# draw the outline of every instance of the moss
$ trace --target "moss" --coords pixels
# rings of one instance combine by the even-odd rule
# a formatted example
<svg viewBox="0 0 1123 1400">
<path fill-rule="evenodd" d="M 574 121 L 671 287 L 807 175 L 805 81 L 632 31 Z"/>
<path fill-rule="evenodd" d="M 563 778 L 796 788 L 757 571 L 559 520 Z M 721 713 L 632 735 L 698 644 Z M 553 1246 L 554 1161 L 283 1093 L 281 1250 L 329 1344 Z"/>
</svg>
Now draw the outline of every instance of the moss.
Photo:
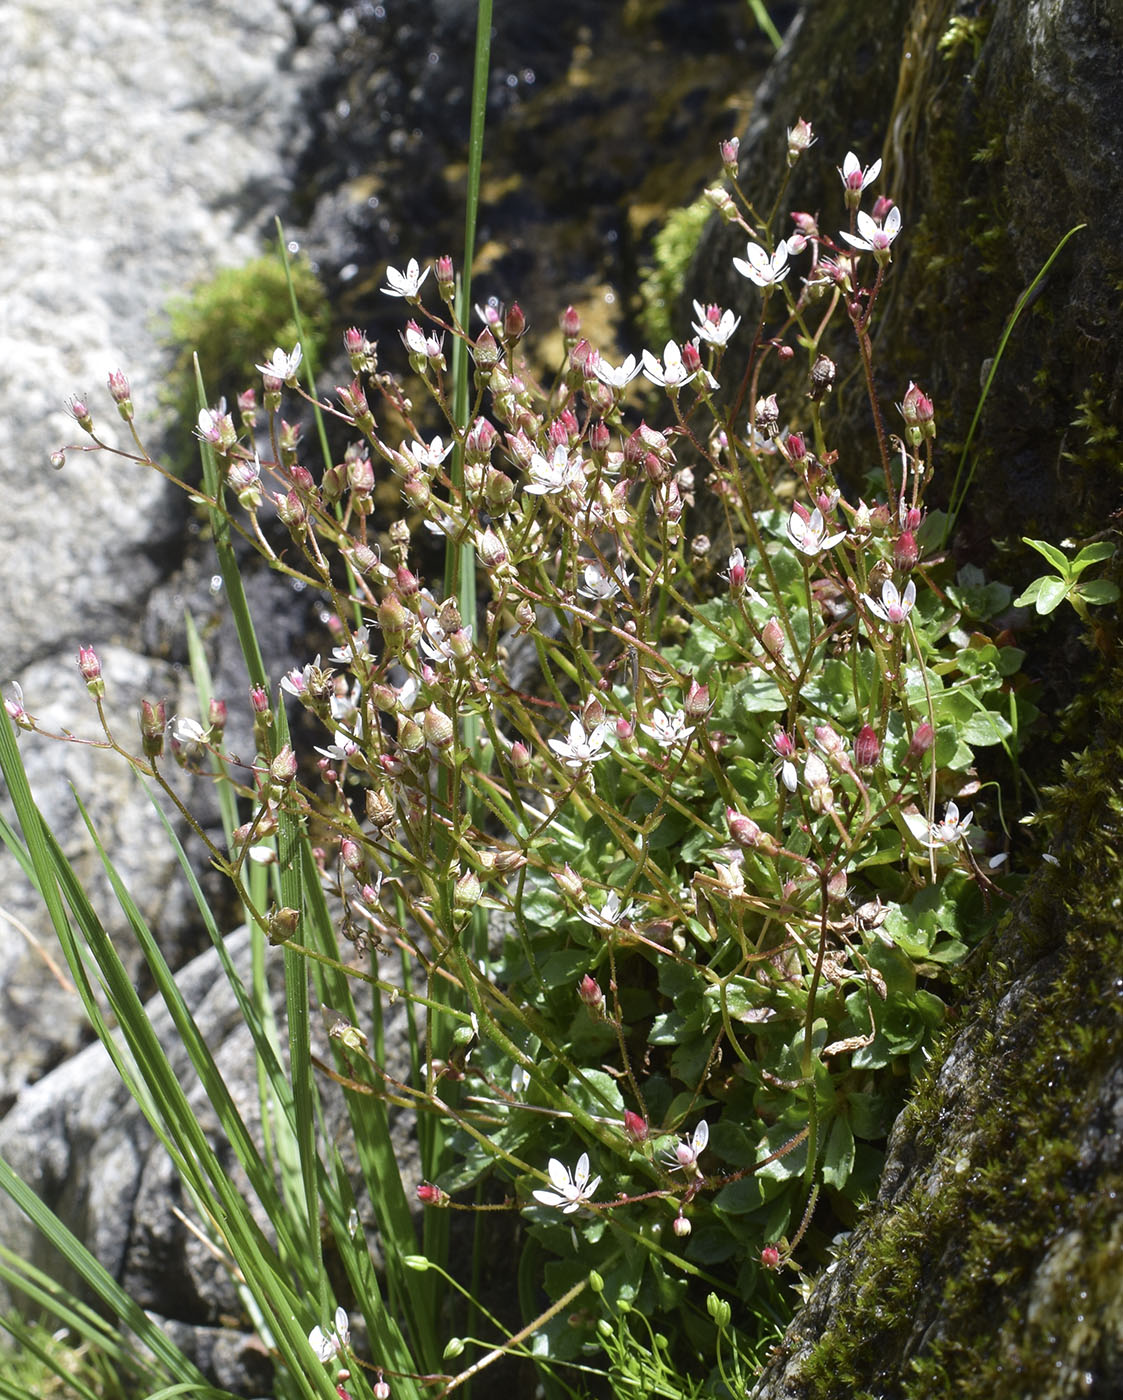
<svg viewBox="0 0 1123 1400">
<path fill-rule="evenodd" d="M 185 465 L 192 460 L 189 432 L 196 419 L 196 391 L 192 355 L 197 354 L 211 403 L 223 397 L 232 402 L 236 394 L 260 381 L 254 365 L 271 356 L 277 345 L 289 349 L 299 340 L 284 268 L 277 255 L 260 257 L 239 267 L 225 268 L 169 305 L 170 343 L 174 357 L 165 392 L 183 427 L 182 457 Z M 325 292 L 305 258 L 291 262 L 292 281 L 304 328 L 305 350 L 318 364 L 324 343 L 327 314 Z"/>
<path fill-rule="evenodd" d="M 1051 815 L 1061 833 L 1061 867 L 1045 876 L 1011 921 L 991 963 L 979 976 L 965 1024 L 986 1026 L 970 1046 L 972 1077 L 951 1128 L 936 1065 L 906 1112 L 916 1158 L 942 1151 L 944 1160 L 867 1230 L 843 1313 L 821 1337 L 800 1374 L 802 1396 L 847 1397 L 866 1393 L 920 1400 L 940 1393 L 991 1400 L 1083 1394 L 1081 1377 L 1115 1375 L 1123 1349 L 1120 1195 L 1123 1184 L 1117 1161 L 1100 1162 L 1111 1149 L 1108 1116 L 1118 1096 L 1109 1079 L 1123 1061 L 1123 1000 L 1118 996 L 1123 895 L 1123 802 L 1116 792 L 1123 748 L 1123 701 L 1117 676 L 1106 703 L 1097 745 L 1073 765 L 1064 789 L 1052 798 Z"/>
<path fill-rule="evenodd" d="M 653 264 L 641 281 L 642 310 L 639 317 L 646 343 L 661 348 L 673 336 L 671 311 L 683 294 L 687 272 L 705 225 L 712 211 L 709 201 L 703 195 L 689 205 L 671 211 L 653 241 Z"/>
</svg>

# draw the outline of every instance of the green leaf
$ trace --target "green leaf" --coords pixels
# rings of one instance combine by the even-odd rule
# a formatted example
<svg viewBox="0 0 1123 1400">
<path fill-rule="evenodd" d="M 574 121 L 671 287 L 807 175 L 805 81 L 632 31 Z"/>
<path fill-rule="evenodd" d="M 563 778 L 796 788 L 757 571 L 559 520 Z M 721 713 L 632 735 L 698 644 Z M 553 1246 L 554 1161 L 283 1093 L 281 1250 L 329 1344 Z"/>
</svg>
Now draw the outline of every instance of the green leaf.
<svg viewBox="0 0 1123 1400">
<path fill-rule="evenodd" d="M 1114 582 L 1107 580 L 1093 580 L 1079 585 L 1074 591 L 1086 604 L 1098 606 L 1116 602 L 1120 595 L 1120 589 Z"/>
<path fill-rule="evenodd" d="M 1035 603 L 1042 587 L 1049 580 L 1050 576 L 1041 576 L 1030 583 L 1027 587 L 1014 601 L 1014 606 L 1028 606 Z"/>
<path fill-rule="evenodd" d="M 1067 578 L 1069 574 L 1070 562 L 1067 557 L 1060 549 L 1045 541 L 1022 537 L 1022 542 L 1030 546 L 1040 554 L 1062 574 Z"/>
<path fill-rule="evenodd" d="M 1050 578 L 1042 580 L 1035 602 L 1035 609 L 1038 614 L 1045 615 L 1056 609 L 1065 598 L 1070 588 L 1071 584 L 1061 579 Z"/>
<path fill-rule="evenodd" d="M 823 1180 L 828 1185 L 840 1190 L 845 1186 L 854 1165 L 855 1149 L 854 1135 L 849 1124 L 843 1116 L 834 1118 L 827 1140 L 822 1169 Z"/>
<path fill-rule="evenodd" d="M 1117 550 L 1110 541 L 1105 540 L 1096 542 L 1087 546 L 1078 553 L 1072 565 L 1073 573 L 1078 573 L 1090 565 L 1112 558 Z"/>
</svg>

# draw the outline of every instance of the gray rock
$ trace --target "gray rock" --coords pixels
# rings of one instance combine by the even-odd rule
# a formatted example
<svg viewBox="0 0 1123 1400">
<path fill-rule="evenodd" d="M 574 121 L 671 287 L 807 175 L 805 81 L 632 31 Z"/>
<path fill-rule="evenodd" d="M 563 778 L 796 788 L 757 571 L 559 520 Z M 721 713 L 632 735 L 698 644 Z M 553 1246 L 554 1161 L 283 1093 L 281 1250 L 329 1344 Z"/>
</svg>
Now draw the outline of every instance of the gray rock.
<svg viewBox="0 0 1123 1400">
<path fill-rule="evenodd" d="M 329 54 L 330 12 L 308 0 L 293 4 L 216 0 L 76 0 L 62 11 L 42 0 L 22 0 L 0 8 L 0 108 L 7 213 L 0 234 L 0 595 L 0 681 L 19 680 L 31 712 L 90 734 L 93 710 L 80 690 L 74 658 L 79 643 L 102 652 L 114 720 L 126 745 L 135 743 L 136 727 L 128 711 L 144 693 L 193 714 L 176 672 L 140 658 L 142 622 L 152 593 L 180 562 L 189 515 L 183 497 L 146 466 L 111 456 L 72 450 L 59 473 L 47 464 L 52 448 L 88 441 L 62 407 L 67 394 L 83 395 L 106 442 L 134 449 L 105 388 L 107 372 L 123 367 L 130 377 L 138 424 L 151 452 L 162 451 L 167 418 L 160 404 L 166 301 L 215 269 L 257 255 L 273 216 L 289 198 L 293 143 L 304 126 L 303 93 Z M 128 875 L 132 894 L 177 963 L 191 953 L 192 910 L 170 880 L 168 858 L 150 836 L 148 806 L 121 766 L 78 746 L 55 746 L 25 734 L 20 745 L 61 842 L 86 873 L 94 861 L 66 785 L 92 797 L 104 834 Z M 0 1111 L 20 1088 L 81 1042 L 82 1022 L 75 1000 L 62 993 L 43 953 L 55 941 L 13 862 L 0 853 L 4 905 L 28 931 L 0 923 L 0 1016 L 7 1032 L 0 1062 Z M 124 933 L 124 920 L 110 906 L 105 913 L 115 937 Z"/>
<path fill-rule="evenodd" d="M 157 1318 L 185 1353 L 220 1383 L 242 1394 L 258 1392 L 267 1382 L 270 1365 L 248 1322 L 236 1287 L 169 1158 L 99 1043 L 85 1048 L 26 1090 L 0 1123 L 0 1154 L 87 1246 L 136 1301 Z M 213 948 L 193 960 L 176 977 L 180 991 L 253 1140 L 261 1142 L 261 1116 L 252 1039 Z M 267 1237 L 274 1238 L 272 1224 L 254 1197 L 161 998 L 148 1002 L 145 1010 L 196 1117 Z M 62 1274 L 58 1259 L 8 1198 L 0 1196 L 0 1235 L 7 1247 L 71 1287 L 78 1281 Z M 386 1039 L 393 1058 L 387 1067 L 395 1076 L 408 1073 L 404 1001 L 386 1008 Z M 339 1091 L 321 1080 L 325 1132 L 348 1159 L 346 1109 Z M 411 1190 L 420 1179 L 410 1121 L 399 1115 L 394 1125 L 395 1155 Z M 251 939 L 244 928 L 226 938 L 226 948 L 243 983 L 250 984 Z M 284 1014 L 283 953 L 270 949 L 266 951 L 270 989 L 278 1018 Z M 356 1170 L 357 1206 L 368 1239 L 377 1247 L 377 1230 Z M 313 1051 L 330 1061 L 331 1050 L 313 1012 Z M 11 1301 L 0 1294 L 0 1311 Z"/>
</svg>

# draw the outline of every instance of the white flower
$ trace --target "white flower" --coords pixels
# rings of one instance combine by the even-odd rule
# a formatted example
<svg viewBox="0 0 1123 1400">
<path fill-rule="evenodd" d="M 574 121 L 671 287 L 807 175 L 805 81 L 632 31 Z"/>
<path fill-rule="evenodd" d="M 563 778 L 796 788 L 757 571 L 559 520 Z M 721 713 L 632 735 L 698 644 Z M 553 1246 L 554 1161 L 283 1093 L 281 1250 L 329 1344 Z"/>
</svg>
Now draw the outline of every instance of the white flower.
<svg viewBox="0 0 1123 1400">
<path fill-rule="evenodd" d="M 895 205 L 889 212 L 882 226 L 863 210 L 857 213 L 857 224 L 860 237 L 841 230 L 840 236 L 853 247 L 860 250 L 872 252 L 876 255 L 886 256 L 891 244 L 901 229 L 901 216 L 899 208 Z"/>
<path fill-rule="evenodd" d="M 321 658 L 319 653 L 313 662 L 306 664 L 301 670 L 291 669 L 282 679 L 280 683 L 283 690 L 302 700 L 311 697 L 311 687 L 314 675 L 320 675 L 326 679 L 331 677 L 331 671 L 322 672 L 320 666 Z M 346 659 L 350 660 L 350 653 Z"/>
<path fill-rule="evenodd" d="M 578 595 L 597 601 L 603 601 L 611 599 L 617 595 L 622 587 L 626 588 L 632 580 L 632 575 L 622 570 L 619 579 L 606 572 L 596 560 L 584 564 L 583 581 L 577 585 Z"/>
<path fill-rule="evenodd" d="M 946 807 L 944 821 L 931 824 L 928 835 L 924 842 L 926 846 L 935 849 L 954 845 L 966 839 L 966 834 L 974 814 L 970 813 L 960 820 L 957 804 L 953 801 L 949 801 Z"/>
<path fill-rule="evenodd" d="M 206 746 L 207 734 L 201 724 L 193 718 L 175 715 L 168 724 L 167 733 L 174 752 L 183 762 L 194 763 L 201 762 Z"/>
<path fill-rule="evenodd" d="M 610 891 L 602 908 L 598 910 L 591 905 L 584 905 L 583 911 L 586 921 L 596 927 L 609 931 L 614 930 L 623 922 L 632 919 L 636 912 L 636 907 L 632 902 L 622 908 L 618 892 Z"/>
<path fill-rule="evenodd" d="M 715 306 L 705 308 L 695 300 L 694 308 L 699 320 L 691 325 L 693 329 L 701 339 L 718 347 L 724 347 L 739 325 L 741 318 L 734 315 L 732 310 L 722 310 Z"/>
<path fill-rule="evenodd" d="M 606 747 L 609 726 L 606 722 L 598 725 L 588 734 L 580 718 L 576 717 L 571 722 L 567 740 L 551 739 L 548 744 L 570 769 L 579 770 L 587 764 L 608 756 L 609 751 Z"/>
<path fill-rule="evenodd" d="M 746 260 L 734 257 L 732 261 L 735 268 L 740 274 L 762 288 L 775 285 L 786 277 L 788 270 L 789 249 L 786 241 L 781 241 L 771 255 L 761 246 L 752 242 L 748 243 L 746 249 Z"/>
<path fill-rule="evenodd" d="M 845 530 L 828 536 L 826 532 L 827 528 L 820 510 L 817 506 L 813 511 L 809 519 L 805 519 L 798 511 L 793 511 L 789 519 L 787 530 L 790 541 L 801 552 L 810 556 L 815 556 L 825 550 L 832 548 L 845 538 Z"/>
<path fill-rule="evenodd" d="M 422 273 L 416 259 L 410 258 L 404 273 L 392 267 L 387 267 L 386 274 L 387 285 L 379 289 L 387 296 L 409 300 L 416 300 L 421 286 L 431 270 L 428 265 Z"/>
<path fill-rule="evenodd" d="M 855 153 L 849 152 L 845 157 L 843 167 L 838 171 L 846 190 L 861 193 L 877 178 L 883 163 L 879 158 L 867 169 L 863 171 L 859 159 Z"/>
<path fill-rule="evenodd" d="M 295 378 L 303 357 L 302 346 L 299 341 L 288 355 L 279 347 L 275 349 L 272 359 L 269 363 L 255 366 L 262 374 L 284 382 L 291 382 Z"/>
<path fill-rule="evenodd" d="M 915 582 L 910 579 L 905 588 L 903 595 L 899 593 L 894 583 L 886 578 L 882 586 L 880 602 L 865 594 L 861 595 L 867 609 L 882 621 L 897 625 L 905 621 L 914 606 L 916 594 Z"/>
<path fill-rule="evenodd" d="M 600 381 L 613 388 L 622 389 L 641 371 L 634 355 L 629 354 L 619 367 L 614 367 L 604 359 L 598 358 L 592 367 L 596 376 Z"/>
<path fill-rule="evenodd" d="M 541 495 L 556 494 L 572 486 L 584 483 L 583 463 L 571 460 L 564 444 L 557 444 L 549 460 L 537 452 L 532 455 L 528 469 L 530 479 L 525 486 L 527 493 Z"/>
<path fill-rule="evenodd" d="M 652 711 L 650 724 L 642 724 L 640 728 L 662 748 L 670 748 L 688 741 L 691 731 L 682 708 L 670 715 L 657 708 Z"/>
<path fill-rule="evenodd" d="M 446 446 L 440 436 L 435 436 L 429 445 L 415 440 L 410 443 L 407 450 L 417 464 L 424 469 L 435 470 L 453 449 L 455 444 L 451 442 Z"/>
<path fill-rule="evenodd" d="M 680 348 L 673 340 L 669 340 L 664 347 L 662 361 L 647 349 L 642 350 L 643 374 L 651 382 L 671 389 L 682 387 L 694 377 L 693 373 L 688 373 L 682 362 Z"/>
<path fill-rule="evenodd" d="M 309 1344 L 323 1363 L 330 1363 L 336 1355 L 341 1355 L 350 1344 L 349 1318 L 345 1310 L 338 1306 L 335 1312 L 334 1323 L 324 1330 L 317 1326 L 313 1328 L 308 1337 Z"/>
<path fill-rule="evenodd" d="M 534 1198 L 542 1204 L 560 1209 L 567 1214 L 575 1212 L 580 1206 L 589 1202 L 600 1183 L 600 1176 L 590 1178 L 590 1165 L 587 1153 L 582 1153 L 572 1174 L 557 1158 L 550 1158 L 548 1169 L 549 1178 L 556 1190 L 536 1190 L 532 1192 Z"/>
<path fill-rule="evenodd" d="M 708 1144 L 709 1131 L 707 1121 L 701 1120 L 691 1135 L 686 1135 L 672 1148 L 666 1152 L 666 1159 L 672 1170 L 684 1170 L 695 1175 L 701 1175 L 697 1166 L 697 1160 Z"/>
</svg>

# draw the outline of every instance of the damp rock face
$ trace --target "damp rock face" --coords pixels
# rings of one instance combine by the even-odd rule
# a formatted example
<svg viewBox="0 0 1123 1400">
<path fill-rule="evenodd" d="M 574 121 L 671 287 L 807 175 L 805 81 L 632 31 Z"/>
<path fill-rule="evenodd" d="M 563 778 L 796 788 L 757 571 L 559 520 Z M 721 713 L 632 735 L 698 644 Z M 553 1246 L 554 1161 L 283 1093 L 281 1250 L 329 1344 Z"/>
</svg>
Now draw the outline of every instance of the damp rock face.
<svg viewBox="0 0 1123 1400">
<path fill-rule="evenodd" d="M 1057 711 L 1084 689 L 1077 742 L 1089 748 L 1050 803 L 1056 865 L 1043 865 L 993 945 L 977 953 L 959 1030 L 896 1126 L 879 1196 L 820 1276 L 752 1393 L 756 1400 L 841 1400 L 858 1394 L 905 1400 L 942 1396 L 1113 1396 L 1123 1383 L 1120 1144 L 1123 986 L 1119 980 L 1118 757 L 1123 737 L 1110 616 L 1101 624 L 1099 658 L 1062 631 L 1031 652 L 1029 667 Z M 839 164 L 848 149 L 885 163 L 877 187 L 900 204 L 904 227 L 875 334 L 879 398 L 890 419 L 911 379 L 934 397 L 940 432 L 935 498 L 949 499 L 960 453 L 1010 314 L 1070 229 L 1084 221 L 1028 300 L 999 365 L 976 434 L 979 464 L 956 527 L 958 556 L 984 558 L 1018 588 L 1042 570 L 1018 545 L 1019 536 L 1090 535 L 1104 528 L 1103 482 L 1119 482 L 1115 450 L 1123 381 L 1119 323 L 1102 290 L 1120 284 L 1120 254 L 1112 234 L 1122 196 L 1111 169 L 1123 115 L 1116 78 L 1123 53 L 1123 14 L 1082 0 L 984 7 L 891 0 L 875 12 L 835 3 L 806 8 L 762 88 L 742 144 L 742 182 L 767 204 L 787 127 L 802 115 Z M 714 220 L 699 247 L 693 274 L 715 278 L 718 299 L 744 312 L 754 292 L 728 268 L 744 242 Z M 843 224 L 841 190 L 829 166 L 807 159 L 794 170 L 785 205 L 817 214 L 832 237 Z M 874 449 L 862 394 L 843 396 L 842 468 L 862 465 Z M 808 386 L 778 372 L 760 391 L 779 393 L 783 413 L 797 413 Z M 826 352 L 852 362 L 842 338 Z"/>
<path fill-rule="evenodd" d="M 853 149 L 865 165 L 882 158 L 882 173 L 869 194 L 886 194 L 899 205 L 904 223 L 873 329 L 879 394 L 890 432 L 901 425 L 895 407 L 913 379 L 935 400 L 940 451 L 934 500 L 949 500 L 963 446 L 1009 317 L 1067 233 L 1082 223 L 1033 294 L 1002 354 L 971 448 L 979 453 L 968 503 L 956 519 L 960 555 L 984 552 L 996 540 L 1014 548 L 1011 583 L 1019 586 L 1040 571 L 1017 542 L 1022 533 L 1058 539 L 1068 532 L 1101 529 L 1104 473 L 1118 485 L 1114 432 L 1123 408 L 1122 333 L 1108 289 L 1123 279 L 1123 256 L 1113 235 L 1123 198 L 1115 170 L 1123 106 L 1116 77 L 1123 54 L 1123 13 L 1093 0 L 1061 0 L 1029 5 L 1009 0 L 986 6 L 892 0 L 873 8 L 828 1 L 805 8 L 756 98 L 741 150 L 741 182 L 767 209 L 778 182 L 787 129 L 801 116 L 812 123 L 819 142 L 792 172 L 783 207 L 818 214 L 823 232 L 835 238 L 845 222 L 841 186 L 833 168 Z M 755 314 L 759 296 L 729 265 L 743 250 L 744 237 L 713 219 L 701 243 L 690 281 L 712 278 L 715 299 Z M 874 445 L 861 384 L 843 390 L 838 396 L 847 427 L 840 470 L 862 471 Z M 782 412 L 798 416 L 808 386 L 771 366 L 760 392 L 779 391 Z M 854 363 L 847 327 L 822 349 L 845 365 Z"/>
<path fill-rule="evenodd" d="M 95 645 L 102 656 L 111 720 L 124 745 L 136 747 L 136 710 L 142 697 L 167 700 L 169 713 L 194 713 L 178 655 L 145 636 L 145 614 L 184 560 L 193 527 L 185 497 L 139 463 L 73 449 L 58 472 L 47 463 L 52 449 L 88 440 L 63 406 L 71 394 L 85 401 L 105 442 L 137 451 L 106 390 L 106 374 L 120 367 L 129 377 L 138 428 L 152 454 L 164 452 L 167 415 L 160 405 L 166 301 L 217 269 L 255 256 L 290 196 L 293 143 L 304 128 L 303 91 L 327 57 L 332 15 L 320 5 L 184 0 L 76 1 L 62 10 L 41 0 L 19 0 L 1 13 L 0 125 L 4 133 L 5 216 L 0 236 L 0 573 L 0 681 L 19 681 L 27 710 L 48 725 L 102 738 L 75 664 L 78 645 Z M 190 956 L 197 919 L 175 883 L 171 861 L 151 835 L 152 807 L 119 761 L 93 750 L 24 736 L 21 742 L 36 788 L 67 852 L 94 881 L 97 864 L 68 789 L 71 781 L 90 801 L 144 915 L 157 927 L 174 964 Z M 15 863 L 0 853 L 5 908 L 23 927 L 0 921 L 0 1017 L 8 1050 L 0 1059 L 0 1113 L 24 1087 L 80 1044 L 85 1033 L 80 1007 L 50 966 L 55 937 Z M 205 577 L 169 587 L 162 608 L 180 635 L 189 598 L 203 627 L 217 602 Z M 100 888 L 99 903 L 115 935 L 127 941 L 124 919 Z"/>
</svg>

